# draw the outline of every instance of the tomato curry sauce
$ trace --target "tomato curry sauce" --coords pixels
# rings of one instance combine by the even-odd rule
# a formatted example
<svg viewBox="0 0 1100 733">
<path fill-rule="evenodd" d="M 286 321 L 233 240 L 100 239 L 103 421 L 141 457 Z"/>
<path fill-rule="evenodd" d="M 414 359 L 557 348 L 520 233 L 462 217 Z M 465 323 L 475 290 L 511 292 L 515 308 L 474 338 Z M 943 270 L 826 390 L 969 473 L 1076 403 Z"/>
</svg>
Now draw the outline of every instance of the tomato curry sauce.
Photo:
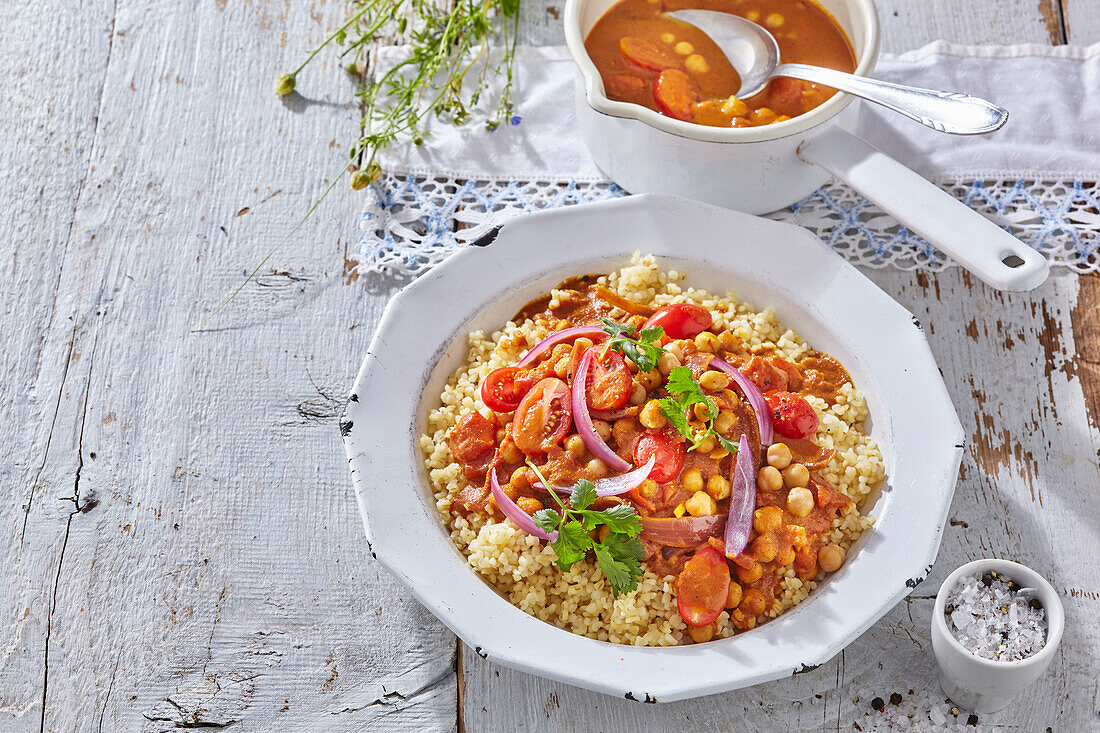
<svg viewBox="0 0 1100 733">
<path fill-rule="evenodd" d="M 528 305 L 512 319 L 518 323 L 529 318 L 553 335 L 566 336 L 522 366 L 496 369 L 481 382 L 481 396 L 491 415 L 475 410 L 463 414 L 449 434 L 449 445 L 469 481 L 452 506 L 458 513 L 502 514 L 490 490 L 489 473 L 495 471 L 504 494 L 529 516 L 554 503 L 528 463 L 534 464 L 551 485 L 571 486 L 581 479 L 596 481 L 614 474 L 608 459 L 640 467 L 653 458 L 654 466 L 646 479 L 625 493 L 597 498 L 596 508 L 628 503 L 641 519 L 645 566 L 661 577 L 676 576 L 678 609 L 696 641 L 708 641 L 721 610 L 728 610 L 735 629 L 748 630 L 777 602 L 783 579 L 790 568 L 803 582 L 839 568 L 845 551 L 825 539 L 835 521 L 852 502 L 816 473 L 834 459 L 835 451 L 820 448 L 814 441 L 819 419 L 804 397 L 811 394 L 832 405 L 850 377 L 842 365 L 824 353 L 812 351 L 795 362 L 786 361 L 767 346 L 749 349 L 702 306 L 684 303 L 658 308 L 634 303 L 600 286 L 595 275 L 566 280 L 549 296 Z M 677 367 L 688 367 L 693 380 L 718 408 L 710 423 L 714 432 L 694 447 L 659 410 L 658 400 L 669 393 L 670 376 Z M 744 551 L 728 560 L 722 538 L 731 500 L 734 455 L 717 438 L 736 444 L 743 434 L 751 447 L 756 494 L 751 533 Z M 640 371 L 635 361 L 607 347 L 596 330 L 606 327 L 604 318 L 635 330 L 661 325 L 663 351 L 650 372 Z M 569 400 L 580 361 L 593 348 L 584 395 L 594 431 L 614 454 L 594 455 L 582 438 Z M 762 446 L 758 418 L 744 390 L 726 373 L 709 367 L 717 356 L 758 387 L 773 420 L 776 442 Z M 696 426 L 708 418 L 695 407 L 689 423 Z M 586 337 L 561 332 L 581 326 L 590 328 Z"/>
<path fill-rule="evenodd" d="M 601 17 L 586 37 L 585 48 L 601 75 L 607 98 L 642 105 L 670 117 L 709 126 L 732 127 L 757 126 L 785 120 L 815 108 L 835 94 L 832 88 L 787 77 L 775 77 L 762 92 L 742 100 L 735 96 L 740 87 L 740 77 L 720 49 L 702 30 L 662 14 L 684 9 L 702 9 L 732 13 L 757 23 L 776 36 L 782 62 L 796 62 L 851 72 L 856 68 L 855 56 L 847 36 L 828 12 L 810 0 L 620 0 Z"/>
</svg>

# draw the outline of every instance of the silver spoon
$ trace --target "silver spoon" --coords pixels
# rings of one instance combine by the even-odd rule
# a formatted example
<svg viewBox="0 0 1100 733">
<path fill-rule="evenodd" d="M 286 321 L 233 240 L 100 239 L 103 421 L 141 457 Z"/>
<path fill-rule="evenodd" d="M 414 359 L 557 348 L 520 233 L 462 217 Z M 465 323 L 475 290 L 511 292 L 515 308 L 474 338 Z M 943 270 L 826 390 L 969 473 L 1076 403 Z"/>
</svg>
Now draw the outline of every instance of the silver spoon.
<svg viewBox="0 0 1100 733">
<path fill-rule="evenodd" d="M 963 94 L 911 87 L 875 80 L 822 67 L 792 63 L 780 64 L 779 46 L 771 33 L 757 24 L 730 13 L 694 9 L 671 12 L 665 15 L 697 27 L 709 36 L 724 52 L 741 77 L 742 85 L 736 96 L 743 99 L 759 93 L 773 76 L 791 77 L 817 83 L 855 95 L 886 107 L 938 131 L 962 135 L 981 134 L 995 131 L 1004 125 L 1008 117 L 1008 111 L 983 99 Z"/>
</svg>

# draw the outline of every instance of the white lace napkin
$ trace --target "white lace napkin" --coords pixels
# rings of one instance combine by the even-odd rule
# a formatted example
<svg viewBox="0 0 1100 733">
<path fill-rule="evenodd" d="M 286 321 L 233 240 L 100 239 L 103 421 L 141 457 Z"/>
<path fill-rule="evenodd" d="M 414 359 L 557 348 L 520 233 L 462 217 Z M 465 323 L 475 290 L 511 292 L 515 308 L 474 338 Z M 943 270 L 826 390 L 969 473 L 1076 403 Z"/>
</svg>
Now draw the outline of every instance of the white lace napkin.
<svg viewBox="0 0 1100 733">
<path fill-rule="evenodd" d="M 1100 265 L 1100 43 L 1089 47 L 1022 45 L 1002 47 L 967 47 L 938 42 L 899 56 L 883 56 L 874 76 L 911 85 L 965 92 L 986 98 L 1010 109 L 1010 120 L 1002 130 L 982 137 L 945 136 L 867 102 L 861 105 L 857 133 L 1010 230 L 1058 264 L 1086 272 Z M 574 67 L 565 48 L 521 48 L 516 62 L 516 115 L 509 125 L 490 133 L 474 121 L 461 128 L 435 121 L 424 146 L 396 145 L 380 159 L 387 173 L 372 188 L 362 220 L 360 267 L 367 271 L 387 269 L 419 274 L 502 221 L 525 211 L 625 195 L 595 167 L 576 133 L 573 95 Z M 853 262 L 874 266 L 927 267 L 937 270 L 951 263 L 933 248 L 844 185 L 832 182 L 797 204 L 770 217 L 806 226 Z"/>
</svg>

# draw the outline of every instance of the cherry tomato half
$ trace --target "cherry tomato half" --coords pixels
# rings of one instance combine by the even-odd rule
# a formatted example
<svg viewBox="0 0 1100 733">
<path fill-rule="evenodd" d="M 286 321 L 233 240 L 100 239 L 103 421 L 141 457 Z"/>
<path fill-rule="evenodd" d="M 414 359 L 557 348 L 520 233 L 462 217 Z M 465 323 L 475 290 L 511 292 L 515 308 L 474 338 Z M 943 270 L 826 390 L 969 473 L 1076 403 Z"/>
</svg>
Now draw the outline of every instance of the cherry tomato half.
<svg viewBox="0 0 1100 733">
<path fill-rule="evenodd" d="M 807 401 L 797 394 L 783 391 L 772 391 L 764 393 L 764 398 L 773 414 L 775 431 L 788 438 L 805 438 L 814 434 L 818 426 L 818 419 L 816 413 Z"/>
<path fill-rule="evenodd" d="M 713 622 L 721 613 L 725 606 L 729 590 L 730 574 L 724 555 L 708 544 L 699 550 L 687 562 L 676 581 L 677 601 L 677 610 L 685 622 L 691 626 L 705 626 Z"/>
<path fill-rule="evenodd" d="M 662 307 L 644 324 L 643 329 L 658 326 L 662 327 L 666 336 L 670 339 L 689 339 L 710 328 L 713 324 L 713 317 L 707 309 L 699 305 L 682 303 Z"/>
<path fill-rule="evenodd" d="M 660 73 L 654 83 L 654 98 L 661 112 L 670 117 L 685 121 L 693 121 L 694 117 L 693 104 L 701 100 L 701 94 L 688 75 L 679 69 L 669 68 Z"/>
<path fill-rule="evenodd" d="M 503 413 L 511 412 L 516 409 L 522 396 L 517 390 L 516 375 L 519 370 L 515 367 L 505 367 L 494 370 L 486 377 L 481 386 L 481 396 L 485 405 L 496 412 Z"/>
<path fill-rule="evenodd" d="M 565 383 L 558 379 L 551 377 L 539 382 L 526 393 L 520 402 L 512 422 L 512 437 L 517 447 L 526 454 L 531 455 L 546 453 L 566 435 L 572 422 L 570 392 Z"/>
<path fill-rule="evenodd" d="M 616 410 L 626 405 L 631 391 L 632 378 L 623 358 L 618 352 L 609 350 L 602 359 L 594 358 L 589 367 L 586 388 L 586 401 L 590 409 L 601 411 Z"/>
<path fill-rule="evenodd" d="M 682 470 L 686 453 L 684 445 L 661 433 L 650 432 L 641 436 L 635 446 L 633 455 L 635 464 L 641 466 L 645 464 L 651 456 L 655 458 L 655 464 L 649 476 L 654 481 L 658 483 L 666 483 L 676 478 Z"/>
</svg>

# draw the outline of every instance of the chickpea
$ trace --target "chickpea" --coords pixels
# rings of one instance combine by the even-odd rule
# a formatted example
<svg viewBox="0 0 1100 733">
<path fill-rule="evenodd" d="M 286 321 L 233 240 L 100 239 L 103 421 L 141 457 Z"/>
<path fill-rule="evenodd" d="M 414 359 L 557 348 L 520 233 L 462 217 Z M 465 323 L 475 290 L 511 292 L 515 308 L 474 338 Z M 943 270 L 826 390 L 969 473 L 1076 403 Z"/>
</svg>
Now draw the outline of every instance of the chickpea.
<svg viewBox="0 0 1100 733">
<path fill-rule="evenodd" d="M 721 108 L 723 113 L 733 117 L 743 117 L 748 111 L 748 107 L 746 103 L 732 95 L 727 101 L 723 103 Z M 718 343 L 721 344 L 721 339 Z"/>
<path fill-rule="evenodd" d="M 766 600 L 761 590 L 757 588 L 750 588 L 744 595 L 739 608 L 745 615 L 755 617 L 763 614 L 766 608 Z"/>
<path fill-rule="evenodd" d="M 659 429 L 663 427 L 667 424 L 667 419 L 661 412 L 660 402 L 657 400 L 649 400 L 642 409 L 639 414 L 639 420 L 644 427 L 651 429 Z"/>
<path fill-rule="evenodd" d="M 667 44 L 671 44 L 675 42 L 675 38 L 674 34 L 666 32 L 661 35 L 661 40 Z"/>
<path fill-rule="evenodd" d="M 743 595 L 742 588 L 737 582 L 731 580 L 727 597 L 725 608 L 730 609 L 736 608 L 740 603 Z"/>
<path fill-rule="evenodd" d="M 766 107 L 761 107 L 761 108 L 750 111 L 749 118 L 753 123 L 760 124 L 766 124 L 774 121 L 776 114 L 774 111 Z"/>
<path fill-rule="evenodd" d="M 591 477 L 595 479 L 606 477 L 609 471 L 605 463 L 601 460 L 597 458 L 594 458 L 588 462 L 585 468 L 586 473 Z"/>
<path fill-rule="evenodd" d="M 778 565 L 786 567 L 785 566 L 792 564 L 795 558 L 795 548 L 791 545 L 785 545 L 787 546 L 780 547 L 775 559 Z"/>
<path fill-rule="evenodd" d="M 688 632 L 692 639 L 696 643 L 704 643 L 709 641 L 714 637 L 716 630 L 716 626 L 713 622 L 707 625 L 699 627 L 689 626 Z"/>
<path fill-rule="evenodd" d="M 731 492 L 731 485 L 729 481 L 721 475 L 715 474 L 708 479 L 706 489 L 707 493 L 716 501 L 727 498 Z"/>
<path fill-rule="evenodd" d="M 705 421 L 709 419 L 709 414 L 707 406 L 702 403 L 696 403 L 693 407 L 693 412 L 696 418 L 700 420 Z"/>
<path fill-rule="evenodd" d="M 529 487 L 529 483 L 526 469 L 523 467 L 518 467 L 511 475 L 508 483 L 516 489 L 525 489 Z"/>
<path fill-rule="evenodd" d="M 668 376 L 673 369 L 681 365 L 680 360 L 673 354 L 666 351 L 658 358 L 657 369 L 662 376 Z"/>
<path fill-rule="evenodd" d="M 521 497 L 516 500 L 516 504 L 528 515 L 532 515 L 543 508 L 542 503 L 537 499 L 530 497 Z"/>
<path fill-rule="evenodd" d="M 755 510 L 753 517 L 753 524 L 754 528 L 758 534 L 766 534 L 778 528 L 783 522 L 782 510 L 774 506 L 765 506 Z"/>
<path fill-rule="evenodd" d="M 559 319 L 554 325 L 552 331 L 559 331 L 564 330 L 572 325 L 568 320 L 563 319 Z"/>
<path fill-rule="evenodd" d="M 727 434 L 737 425 L 738 419 L 734 413 L 727 411 L 723 411 L 715 418 L 714 425 L 715 431 L 723 435 Z"/>
<path fill-rule="evenodd" d="M 757 22 L 760 18 L 760 12 L 756 10 L 750 10 L 745 15 L 746 19 L 752 22 Z"/>
<path fill-rule="evenodd" d="M 771 28 L 778 28 L 784 25 L 785 21 L 785 17 L 781 14 L 777 13 L 770 13 L 765 19 L 765 24 Z"/>
<path fill-rule="evenodd" d="M 675 44 L 674 50 L 678 55 L 687 56 L 694 52 L 694 47 L 690 42 L 682 41 Z"/>
<path fill-rule="evenodd" d="M 770 534 L 758 536 L 751 545 L 750 552 L 761 563 L 773 561 L 778 551 L 778 546 L 775 540 Z"/>
<path fill-rule="evenodd" d="M 746 569 L 740 565 L 735 565 L 735 571 L 741 584 L 750 584 L 757 581 L 762 577 L 763 569 L 760 563 L 754 560 L 750 566 Z"/>
<path fill-rule="evenodd" d="M 502 442 L 507 438 L 508 432 L 502 428 L 495 431 L 495 440 L 498 444 Z"/>
<path fill-rule="evenodd" d="M 682 481 L 683 488 L 688 491 L 695 493 L 704 489 L 704 481 L 701 472 L 696 469 L 688 470 L 683 476 Z"/>
<path fill-rule="evenodd" d="M 779 470 L 772 466 L 764 466 L 759 471 L 757 477 L 757 485 L 758 489 L 766 491 L 774 491 L 783 487 L 783 478 Z"/>
<path fill-rule="evenodd" d="M 501 447 L 501 457 L 505 463 L 520 463 L 523 459 L 523 454 L 511 440 L 506 440 Z"/>
<path fill-rule="evenodd" d="M 703 373 L 699 380 L 699 384 L 704 390 L 712 392 L 719 392 L 727 388 L 730 382 L 730 378 L 722 372 L 710 370 Z"/>
<path fill-rule="evenodd" d="M 710 71 L 709 65 L 704 57 L 699 54 L 690 54 L 684 61 L 684 66 L 690 73 L 697 74 L 704 74 Z"/>
<path fill-rule="evenodd" d="M 577 353 L 578 349 L 581 353 L 594 345 L 592 340 L 586 337 L 580 337 L 574 343 L 574 347 L 573 354 Z"/>
<path fill-rule="evenodd" d="M 657 368 L 652 371 L 644 373 L 639 373 L 637 380 L 647 391 L 655 389 L 661 385 L 663 380 L 661 374 Z"/>
<path fill-rule="evenodd" d="M 698 517 L 709 516 L 713 516 L 717 514 L 717 507 L 715 501 L 705 491 L 697 491 L 684 504 L 686 511 L 693 516 Z"/>
<path fill-rule="evenodd" d="M 840 568 L 844 561 L 846 553 L 844 549 L 834 544 L 830 544 L 820 549 L 818 555 L 818 563 L 821 569 L 826 572 L 834 572 Z"/>
<path fill-rule="evenodd" d="M 767 453 L 767 460 L 768 464 L 780 470 L 784 469 L 790 465 L 793 459 L 792 453 L 789 447 L 784 443 L 776 443 L 769 446 Z"/>
<path fill-rule="evenodd" d="M 682 340 L 677 340 L 669 343 L 665 348 L 666 353 L 670 353 L 674 355 L 682 362 L 684 358 L 684 345 L 689 342 Z"/>
<path fill-rule="evenodd" d="M 806 487 L 809 481 L 809 471 L 803 464 L 797 463 L 793 463 L 781 471 L 782 473 L 783 484 L 789 488 Z"/>
<path fill-rule="evenodd" d="M 585 444 L 580 435 L 575 434 L 568 437 L 565 442 L 566 451 L 574 458 L 579 458 L 585 454 L 587 449 Z"/>
<path fill-rule="evenodd" d="M 647 392 L 646 387 L 635 380 L 632 384 L 629 400 L 629 404 L 634 405 L 640 405 L 647 399 Z"/>
<path fill-rule="evenodd" d="M 704 331 L 695 336 L 694 342 L 699 352 L 712 353 L 717 350 L 718 338 L 713 334 L 708 331 Z"/>
<path fill-rule="evenodd" d="M 506 484 L 505 486 L 501 487 L 504 494 L 510 499 L 516 501 L 518 489 L 510 484 Z M 496 504 L 495 497 L 489 497 L 495 506 Z"/>
<path fill-rule="evenodd" d="M 718 334 L 718 346 L 719 350 L 731 351 L 740 343 L 737 337 L 728 331 L 724 331 Z"/>
<path fill-rule="evenodd" d="M 561 358 L 554 364 L 553 371 L 558 378 L 563 380 L 566 379 L 571 358 L 567 356 Z"/>
<path fill-rule="evenodd" d="M 639 486 L 637 490 L 639 491 L 641 495 L 648 498 L 653 496 L 657 493 L 658 486 L 656 482 L 650 479 L 646 479 Z"/>
<path fill-rule="evenodd" d="M 713 436 L 708 436 L 701 441 L 697 450 L 703 454 L 709 453 L 714 450 L 716 444 Z"/>
<path fill-rule="evenodd" d="M 796 487 L 789 491 L 786 502 L 788 511 L 794 516 L 801 518 L 808 516 L 814 507 L 814 498 L 812 492 L 808 489 L 804 487 Z"/>
<path fill-rule="evenodd" d="M 508 412 L 506 413 L 494 413 L 496 417 L 498 424 L 502 427 L 507 428 L 509 424 L 512 420 L 515 412 Z"/>
<path fill-rule="evenodd" d="M 629 357 L 624 357 L 624 361 L 628 368 L 631 373 L 636 374 L 640 371 L 636 363 Z"/>
</svg>

